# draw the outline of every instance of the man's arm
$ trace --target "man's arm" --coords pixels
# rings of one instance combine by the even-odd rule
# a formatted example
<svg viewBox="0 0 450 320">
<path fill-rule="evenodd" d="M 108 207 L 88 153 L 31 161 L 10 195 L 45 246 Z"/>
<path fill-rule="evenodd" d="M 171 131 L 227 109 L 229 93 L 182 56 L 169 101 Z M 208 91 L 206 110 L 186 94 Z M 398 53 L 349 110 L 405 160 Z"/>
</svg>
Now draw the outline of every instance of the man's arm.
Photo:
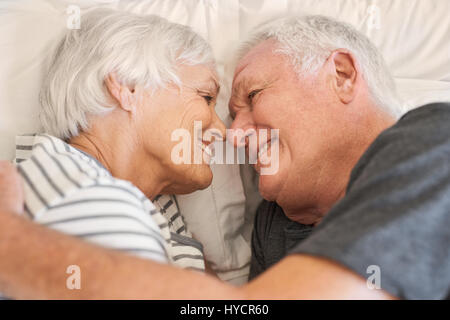
<svg viewBox="0 0 450 320">
<path fill-rule="evenodd" d="M 224 285 L 218 280 L 202 274 L 181 269 L 95 246 L 77 239 L 37 225 L 20 217 L 8 213 L 0 212 L 0 291 L 10 297 L 26 299 L 174 299 L 178 298 L 199 299 L 206 299 L 240 297 L 236 288 Z M 71 275 L 65 272 L 70 264 L 79 266 L 81 273 L 81 289 L 68 289 L 66 285 L 67 278 Z"/>
<path fill-rule="evenodd" d="M 82 241 L 34 224 L 21 218 L 3 213 L 0 218 L 2 239 L 0 247 L 0 287 L 7 295 L 17 298 L 45 299 L 49 298 L 66 299 L 247 299 L 368 299 L 391 298 L 381 290 L 369 290 L 364 279 L 337 264 L 322 259 L 300 255 L 290 256 L 241 289 L 230 286 L 212 277 L 166 265 L 141 259 L 91 245 Z M 79 265 L 81 272 L 81 290 L 69 290 L 66 286 L 66 281 L 69 276 L 66 272 L 68 265 Z"/>
<path fill-rule="evenodd" d="M 300 254 L 295 254 L 286 257 L 277 264 L 265 272 L 247 285 L 244 289 L 246 296 L 251 299 L 364 299 L 397 299 L 385 291 L 378 289 L 369 289 L 364 278 L 350 270 L 330 260 L 322 258 Z"/>
<path fill-rule="evenodd" d="M 19 214 L 23 214 L 23 208 L 24 198 L 23 191 L 22 182 L 18 173 L 14 166 L 10 163 L 6 161 L 0 161 L 0 208 L 3 212 L 7 212 Z"/>
<path fill-rule="evenodd" d="M 101 248 L 32 223 L 20 217 L 2 212 L 0 216 L 1 236 L 0 249 L 0 289 L 9 296 L 19 298 L 45 299 L 49 298 L 66 299 L 247 299 L 361 299 L 390 298 L 382 290 L 369 290 L 364 279 L 337 264 L 319 258 L 297 255 L 288 257 L 246 286 L 237 289 L 209 276 L 138 258 L 114 251 Z M 81 272 L 81 290 L 69 290 L 65 285 L 69 276 L 66 272 L 68 265 L 79 265 Z"/>
<path fill-rule="evenodd" d="M 126 298 L 130 299 L 185 298 L 195 299 L 239 297 L 234 287 L 224 285 L 217 279 L 195 272 L 191 272 L 129 255 L 93 245 L 75 238 L 41 226 L 21 217 L 24 200 L 21 179 L 14 166 L 5 161 L 0 161 L 0 292 L 8 297 L 27 299 L 65 298 L 70 299 L 101 299 Z M 68 289 L 66 283 L 71 274 L 65 273 L 70 265 L 79 265 L 81 273 L 81 289 Z"/>
<path fill-rule="evenodd" d="M 327 260 L 295 254 L 285 259 L 249 284 L 240 288 L 233 287 L 210 276 L 139 258 L 93 245 L 78 239 L 35 224 L 17 215 L 22 209 L 23 201 L 20 178 L 13 167 L 0 162 L 0 184 L 2 191 L 0 198 L 0 291 L 8 296 L 15 298 L 45 299 L 49 298 L 66 299 L 243 299 L 250 298 L 297 299 L 358 298 L 390 298 L 382 290 L 369 290 L 364 279 L 351 271 Z M 81 276 L 81 289 L 67 289 L 66 282 L 69 275 L 65 272 L 70 265 L 80 266 Z"/>
</svg>

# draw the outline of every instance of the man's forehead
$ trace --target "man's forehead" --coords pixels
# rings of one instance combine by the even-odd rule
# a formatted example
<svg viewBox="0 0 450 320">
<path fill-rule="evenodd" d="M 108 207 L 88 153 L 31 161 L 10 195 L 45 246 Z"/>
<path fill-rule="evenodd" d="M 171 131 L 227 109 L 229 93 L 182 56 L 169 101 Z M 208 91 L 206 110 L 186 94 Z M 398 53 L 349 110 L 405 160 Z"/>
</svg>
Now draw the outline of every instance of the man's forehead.
<svg viewBox="0 0 450 320">
<path fill-rule="evenodd" d="M 236 68 L 233 83 L 233 91 L 251 86 L 254 82 L 259 80 L 266 81 L 270 79 L 270 74 L 277 69 L 277 65 L 283 61 L 280 55 L 273 53 L 277 46 L 277 42 L 273 40 L 266 40 L 251 49 L 239 62 Z"/>
<path fill-rule="evenodd" d="M 243 70 L 250 66 L 263 64 L 269 60 L 273 59 L 275 55 L 273 52 L 276 48 L 278 44 L 275 40 L 271 39 L 262 42 L 250 49 L 239 61 L 235 71 L 234 79 L 236 79 Z"/>
</svg>

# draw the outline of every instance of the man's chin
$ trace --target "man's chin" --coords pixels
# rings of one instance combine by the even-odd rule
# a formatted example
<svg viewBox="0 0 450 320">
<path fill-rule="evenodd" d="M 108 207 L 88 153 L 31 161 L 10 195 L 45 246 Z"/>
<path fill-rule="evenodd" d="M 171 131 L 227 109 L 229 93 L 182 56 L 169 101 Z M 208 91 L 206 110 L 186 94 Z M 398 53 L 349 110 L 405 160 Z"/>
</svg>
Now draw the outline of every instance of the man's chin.
<svg viewBox="0 0 450 320">
<path fill-rule="evenodd" d="M 259 181 L 258 188 L 259 192 L 264 199 L 268 201 L 275 201 L 280 190 L 280 187 L 278 182 L 277 184 L 277 180 L 274 175 L 260 175 L 259 177 Z"/>
</svg>

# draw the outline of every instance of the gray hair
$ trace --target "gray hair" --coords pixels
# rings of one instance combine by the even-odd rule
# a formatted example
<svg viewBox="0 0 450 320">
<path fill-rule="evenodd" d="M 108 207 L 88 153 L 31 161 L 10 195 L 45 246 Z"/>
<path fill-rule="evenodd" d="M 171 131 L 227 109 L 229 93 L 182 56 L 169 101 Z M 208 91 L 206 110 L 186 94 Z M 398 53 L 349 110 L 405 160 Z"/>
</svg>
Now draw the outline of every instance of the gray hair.
<svg viewBox="0 0 450 320">
<path fill-rule="evenodd" d="M 40 118 L 45 131 L 59 138 L 66 139 L 78 135 L 80 130 L 88 130 L 88 116 L 103 114 L 111 111 L 114 106 L 104 84 L 105 77 L 112 72 L 116 72 L 120 82 L 129 85 L 142 85 L 155 90 L 169 83 L 181 84 L 176 72 L 177 64 L 194 65 L 210 65 L 214 69 L 214 60 L 210 46 L 207 42 L 188 27 L 170 22 L 163 18 L 153 15 L 140 16 L 132 13 L 116 11 L 111 9 L 101 8 L 89 11 L 81 17 L 81 29 L 68 31 L 58 46 L 50 63 L 50 67 L 42 86 L 40 96 L 41 107 Z"/>
<path fill-rule="evenodd" d="M 375 104 L 376 104 L 397 119 L 403 112 L 397 96 L 395 83 L 382 56 L 377 49 L 366 36 L 362 34 L 349 24 L 345 23 L 320 15 L 292 17 L 278 19 L 265 23 L 256 28 L 252 36 L 243 44 L 239 54 L 240 59 L 253 47 L 266 40 L 275 39 L 279 44 L 279 48 L 274 51 L 287 55 L 299 77 L 315 74 L 334 50 L 341 48 L 349 50 L 355 57 L 362 71 L 362 76 L 366 80 L 370 94 Z"/>
</svg>

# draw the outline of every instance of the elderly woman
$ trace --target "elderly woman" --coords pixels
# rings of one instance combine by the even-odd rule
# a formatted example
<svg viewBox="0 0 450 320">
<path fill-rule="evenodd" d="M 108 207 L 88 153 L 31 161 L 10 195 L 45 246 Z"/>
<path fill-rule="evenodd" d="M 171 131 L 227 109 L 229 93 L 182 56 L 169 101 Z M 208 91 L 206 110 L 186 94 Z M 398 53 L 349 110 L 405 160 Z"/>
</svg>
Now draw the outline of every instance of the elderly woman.
<svg viewBox="0 0 450 320">
<path fill-rule="evenodd" d="M 218 132 L 224 134 L 225 127 L 216 114 L 214 107 L 219 88 L 210 46 L 189 28 L 155 16 L 143 16 L 106 9 L 97 9 L 82 16 L 81 30 L 70 30 L 57 48 L 41 90 L 41 119 L 45 134 L 18 137 L 17 154 L 18 169 L 25 182 L 25 212 L 34 220 L 47 226 L 101 245 L 162 262 L 171 261 L 182 267 L 204 270 L 202 247 L 188 232 L 178 211 L 175 199 L 164 195 L 189 193 L 208 186 L 212 179 L 207 150 L 209 141 L 190 141 L 189 153 L 204 154 L 202 163 L 175 163 L 172 159 L 172 151 L 177 142 L 172 140 L 172 133 L 182 128 L 194 138 L 194 121 L 201 121 L 203 131 L 214 128 Z"/>
</svg>

